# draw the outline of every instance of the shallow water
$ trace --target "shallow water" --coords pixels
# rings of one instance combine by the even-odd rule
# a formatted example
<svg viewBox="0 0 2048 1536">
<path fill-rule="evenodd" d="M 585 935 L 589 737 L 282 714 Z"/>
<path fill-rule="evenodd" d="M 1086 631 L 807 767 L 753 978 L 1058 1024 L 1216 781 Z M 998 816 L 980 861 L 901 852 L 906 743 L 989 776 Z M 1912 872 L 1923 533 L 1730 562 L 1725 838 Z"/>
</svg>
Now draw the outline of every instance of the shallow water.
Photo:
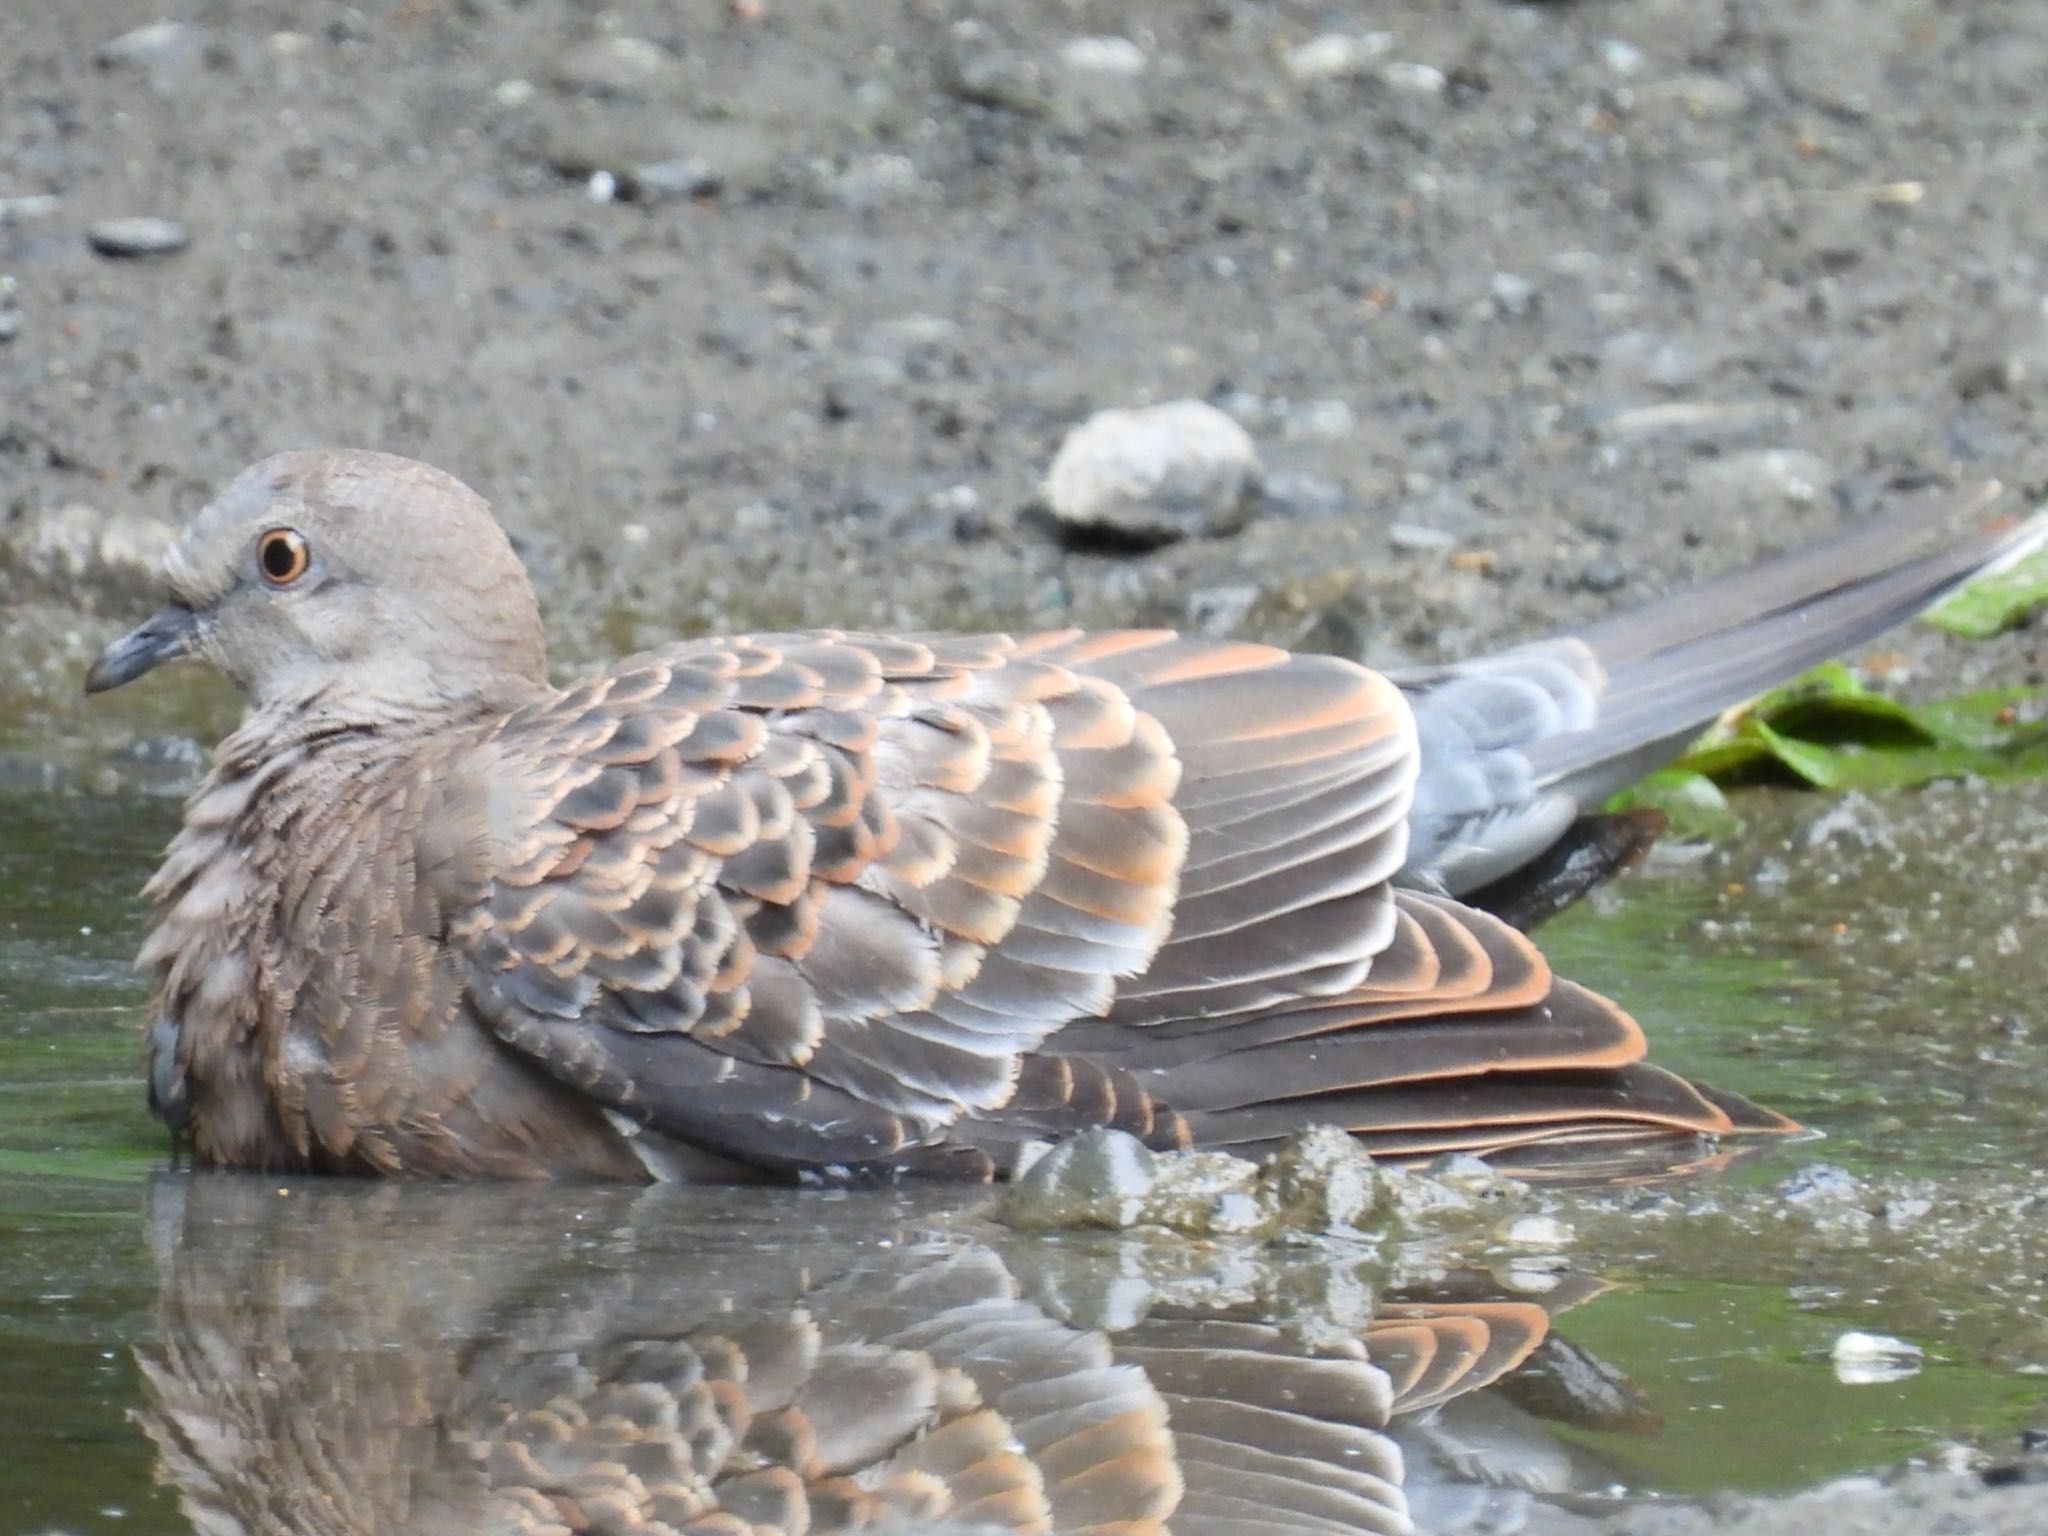
<svg viewBox="0 0 2048 1536">
<path fill-rule="evenodd" d="M 1176 1530 L 1216 1529 L 1254 1509 L 1267 1530 L 1290 1498 L 1338 1529 L 1397 1530 L 1403 1504 L 1423 1531 L 1563 1530 L 1621 1497 L 1789 1489 L 1965 1444 L 2001 1453 L 2048 1416 L 2048 1133 L 2041 1014 L 2048 960 L 2024 938 L 2048 883 L 2048 793 L 1950 788 L 1871 804 L 1750 796 L 1739 848 L 1698 862 L 1668 861 L 1546 933 L 1559 968 L 1628 1000 L 1667 1063 L 1763 1099 L 1826 1131 L 1690 1185 L 1556 1196 L 1560 1256 L 1482 1239 L 1386 1264 L 1340 1243 L 1269 1249 L 1108 1234 L 1027 1238 L 988 1222 L 982 1192 L 549 1191 L 358 1186 L 169 1173 L 136 1073 L 138 887 L 176 816 L 163 799 L 0 795 L 0 1446 L 0 1532 L 528 1530 L 499 1498 L 546 1420 L 556 1467 L 573 1461 L 591 1510 L 612 1495 L 629 1425 L 640 1470 L 739 1444 L 756 1462 L 805 1465 L 812 1493 L 837 1470 L 866 1467 L 864 1497 L 932 1502 L 950 1477 L 955 1521 L 1049 1498 L 1056 1526 L 1160 1510 L 1184 1487 Z M 1903 1336 L 1927 1351 L 1920 1369 L 1890 1384 L 1844 1385 L 1828 1351 L 1850 1328 Z M 1030 1488 L 997 1473 L 1012 1442 L 1052 1471 Z M 989 1434 L 974 1479 L 936 1459 Z M 1081 1434 L 1090 1406 L 1118 1392 L 1126 1412 Z M 747 1496 L 777 1498 L 763 1469 Z"/>
</svg>

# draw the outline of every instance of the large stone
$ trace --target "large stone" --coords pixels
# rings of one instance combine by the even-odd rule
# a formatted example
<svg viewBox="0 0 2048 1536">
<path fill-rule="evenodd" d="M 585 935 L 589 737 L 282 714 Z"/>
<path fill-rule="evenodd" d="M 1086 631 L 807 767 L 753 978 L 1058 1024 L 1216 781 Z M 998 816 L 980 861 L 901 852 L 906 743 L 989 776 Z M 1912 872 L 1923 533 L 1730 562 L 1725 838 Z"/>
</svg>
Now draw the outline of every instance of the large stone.
<svg viewBox="0 0 2048 1536">
<path fill-rule="evenodd" d="M 1070 433 L 1053 461 L 1043 490 L 1052 514 L 1065 527 L 1149 548 L 1189 536 L 1223 537 L 1244 527 L 1259 496 L 1264 474 L 1255 445 L 1247 432 L 1226 413 L 1202 401 L 1184 400 L 1147 408 L 1099 412 Z"/>
</svg>

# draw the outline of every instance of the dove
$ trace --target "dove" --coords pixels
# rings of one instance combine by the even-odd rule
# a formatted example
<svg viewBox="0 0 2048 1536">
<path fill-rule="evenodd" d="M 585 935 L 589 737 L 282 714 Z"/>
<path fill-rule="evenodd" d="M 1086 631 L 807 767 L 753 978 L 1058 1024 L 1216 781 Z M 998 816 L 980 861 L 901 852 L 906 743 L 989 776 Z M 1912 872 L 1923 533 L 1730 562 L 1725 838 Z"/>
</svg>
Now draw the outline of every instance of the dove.
<svg viewBox="0 0 2048 1536">
<path fill-rule="evenodd" d="M 149 1101 L 197 1163 L 267 1170 L 456 1177 L 700 1180 L 1007 1176 L 1051 1139 L 1105 1125 L 1159 1147 L 1265 1152 L 1308 1123 L 1343 1126 L 1377 1157 L 1413 1162 L 1464 1151 L 1543 1171 L 1641 1150 L 1681 1165 L 1730 1136 L 1794 1131 L 1792 1121 L 1649 1064 L 1642 1029 L 1620 1006 L 1558 976 L 1515 925 L 1464 900 L 1499 892 L 1533 918 L 1630 859 L 1647 833 L 1599 821 L 1598 800 L 1731 701 L 1885 625 L 2043 537 L 2041 526 L 1959 532 L 1982 498 L 1892 523 L 1572 637 L 1397 681 L 1346 660 L 1158 631 L 886 636 L 824 630 L 679 642 L 554 686 L 532 583 L 483 498 L 431 466 L 357 450 L 280 453 L 239 474 L 166 553 L 167 606 L 100 654 L 86 687 L 106 690 L 180 657 L 217 667 L 246 698 L 146 893 L 155 917 L 138 961 L 157 983 L 146 1031 Z"/>
</svg>

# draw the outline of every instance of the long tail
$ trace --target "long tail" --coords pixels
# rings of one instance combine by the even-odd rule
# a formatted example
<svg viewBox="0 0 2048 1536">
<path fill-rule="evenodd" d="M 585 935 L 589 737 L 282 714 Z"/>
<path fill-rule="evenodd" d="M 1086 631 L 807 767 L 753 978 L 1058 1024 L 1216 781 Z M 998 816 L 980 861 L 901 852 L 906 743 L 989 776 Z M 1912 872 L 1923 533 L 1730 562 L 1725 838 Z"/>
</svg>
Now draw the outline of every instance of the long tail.
<svg viewBox="0 0 2048 1536">
<path fill-rule="evenodd" d="M 1932 506 L 1919 506 L 1567 635 L 1446 667 L 1397 675 L 1415 711 L 1424 754 L 1407 868 L 1411 877 L 1459 895 L 1480 892 L 1550 854 L 1606 797 L 1667 761 L 1722 711 L 1828 658 L 1854 649 L 1981 576 L 1997 571 L 2048 543 L 2048 513 L 2015 523 L 1984 520 L 1999 488 L 1994 482 Z M 1615 865 L 1640 850 L 1641 839 L 1608 834 Z"/>
</svg>

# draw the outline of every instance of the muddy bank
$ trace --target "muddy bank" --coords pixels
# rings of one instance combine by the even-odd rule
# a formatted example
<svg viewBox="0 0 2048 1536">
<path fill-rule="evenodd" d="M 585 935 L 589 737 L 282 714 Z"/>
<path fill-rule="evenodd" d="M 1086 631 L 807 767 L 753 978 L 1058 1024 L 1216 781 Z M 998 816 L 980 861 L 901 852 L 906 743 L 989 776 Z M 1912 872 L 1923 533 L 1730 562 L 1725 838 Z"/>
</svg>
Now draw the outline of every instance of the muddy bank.
<svg viewBox="0 0 2048 1536">
<path fill-rule="evenodd" d="M 1955 12 L 1923 3 L 1532 5 L 1137 4 L 1037 10 L 920 0 L 856 7 L 776 0 L 752 23 L 719 0 L 629 3 L 173 4 L 83 0 L 0 15 L 0 454 L 7 581 L 11 712 L 46 731 L 79 729 L 69 686 L 103 619 L 140 605 L 130 562 L 75 582 L 35 568 L 53 516 L 174 522 L 239 465 L 280 446 L 352 441 L 433 459 L 487 489 L 535 562 L 565 662 L 683 632 L 798 623 L 940 626 L 1176 622 L 1394 659 L 1460 651 L 1554 626 L 1868 512 L 1907 486 L 1993 474 L 2026 488 L 2048 479 L 2033 422 L 2048 342 L 2039 300 L 2041 142 L 2022 123 L 2048 55 L 2048 19 L 2017 1 Z M 1028 508 L 1064 431 L 1097 407 L 1209 398 L 1248 427 L 1268 467 L 1265 501 L 1243 530 L 1137 556 L 1066 548 Z"/>
</svg>

